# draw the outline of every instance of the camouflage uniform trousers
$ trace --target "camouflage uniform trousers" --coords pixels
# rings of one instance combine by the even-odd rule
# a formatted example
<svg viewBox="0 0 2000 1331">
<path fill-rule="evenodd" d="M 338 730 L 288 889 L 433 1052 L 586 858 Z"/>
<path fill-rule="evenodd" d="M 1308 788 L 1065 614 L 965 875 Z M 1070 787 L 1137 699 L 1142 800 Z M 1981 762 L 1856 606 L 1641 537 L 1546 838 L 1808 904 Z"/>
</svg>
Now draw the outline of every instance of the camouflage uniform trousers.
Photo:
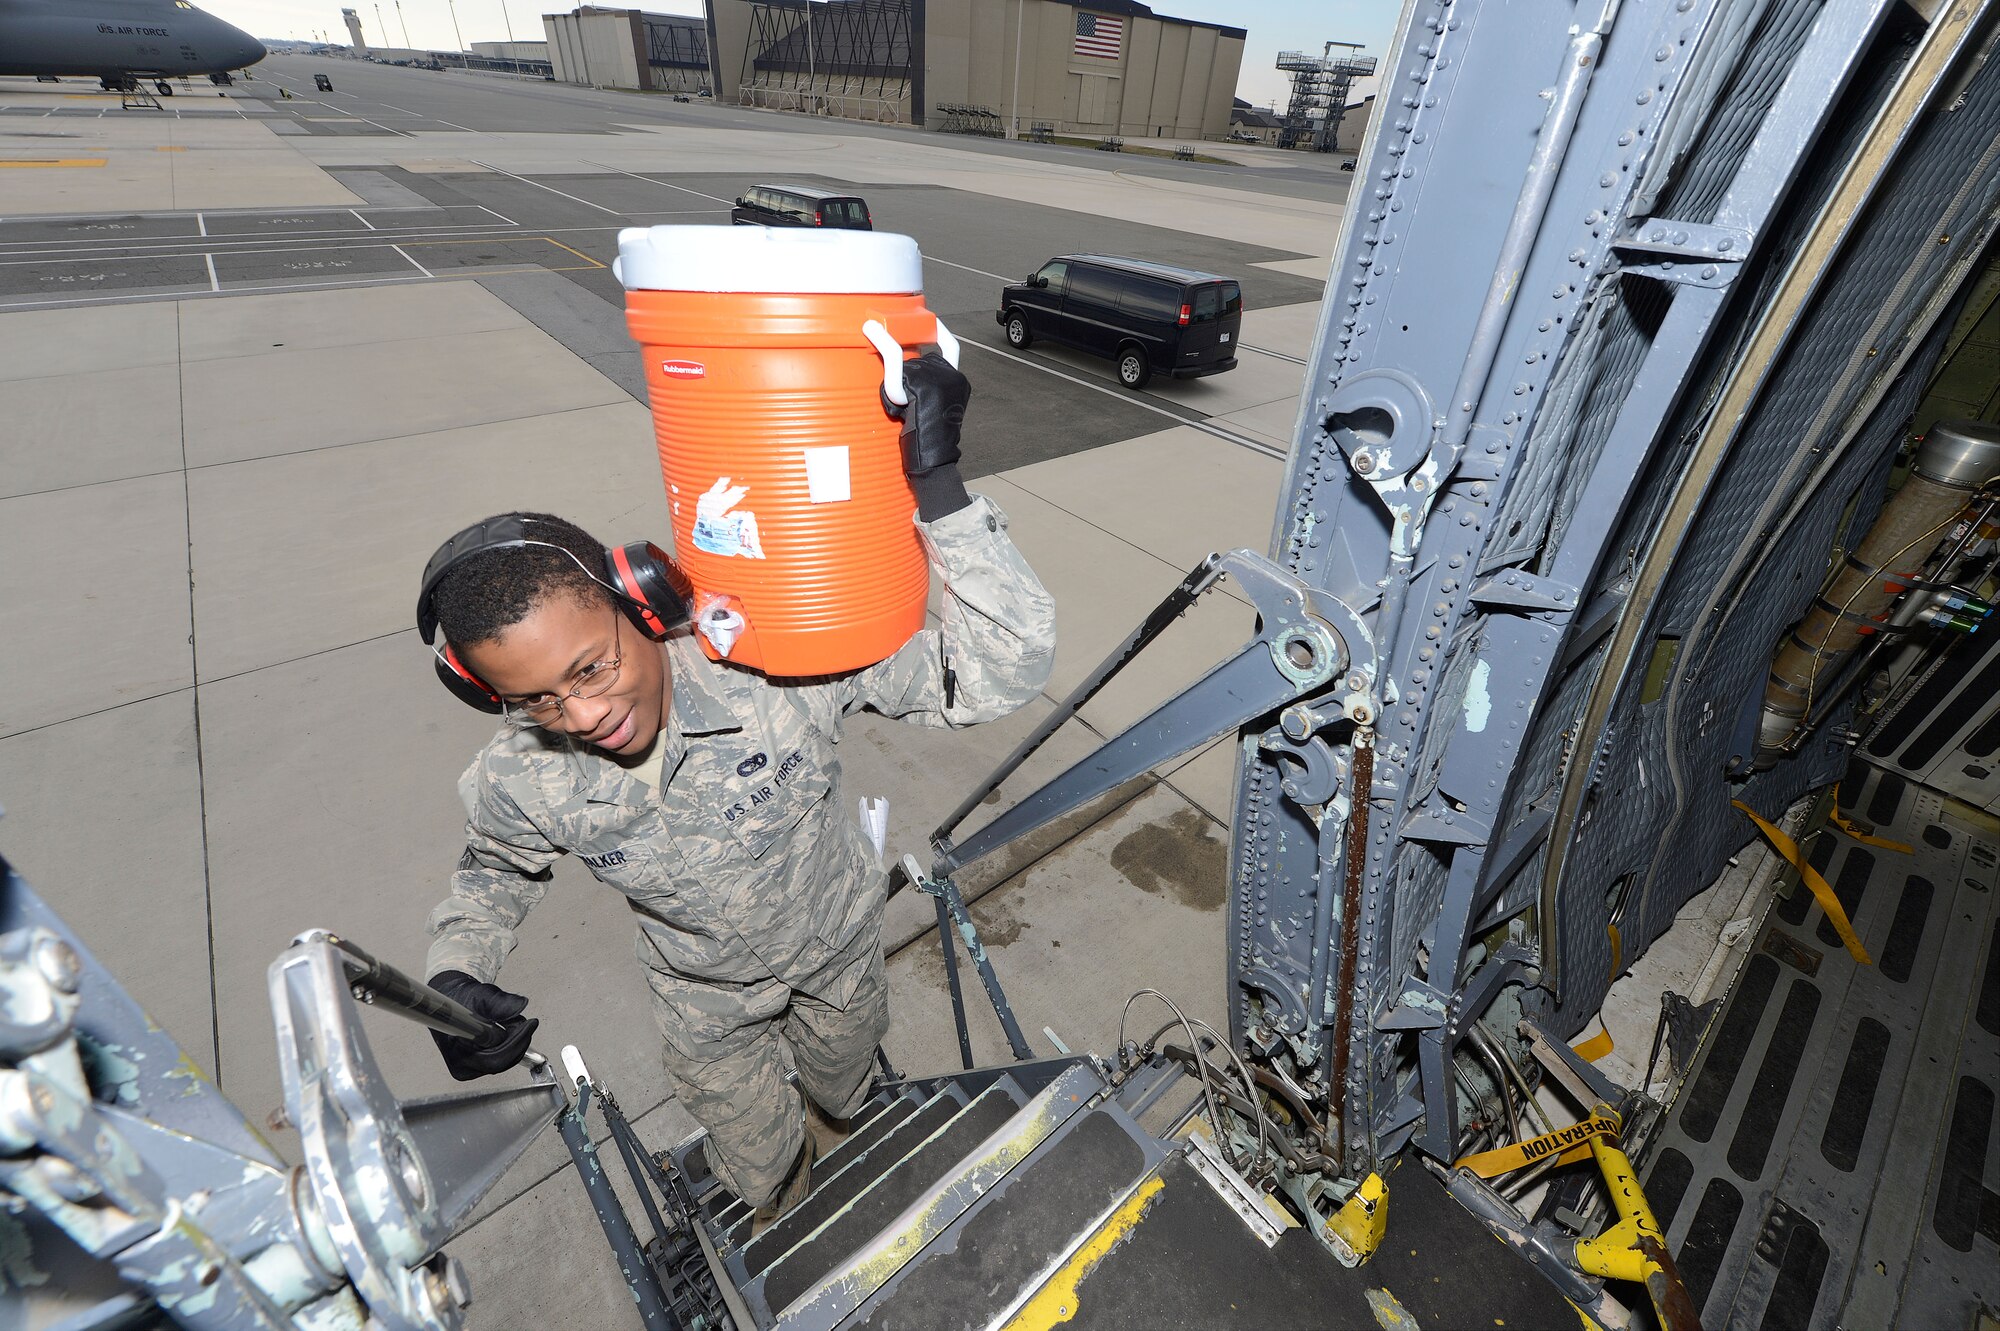
<svg viewBox="0 0 2000 1331">
<path fill-rule="evenodd" d="M 754 1208 L 772 1200 L 798 1157 L 806 1130 L 800 1090 L 830 1119 L 851 1118 L 867 1098 L 876 1051 L 888 1028 L 887 983 L 877 930 L 866 933 L 867 956 L 853 963 L 861 972 L 846 1007 L 841 1009 L 774 979 L 751 985 L 717 1004 L 717 985 L 648 969 L 648 980 L 655 996 L 654 1012 L 664 1038 L 664 1061 L 682 1104 L 710 1136 L 709 1162 L 722 1182 Z M 798 1086 L 794 1090 L 789 1073 L 795 1068 Z"/>
</svg>

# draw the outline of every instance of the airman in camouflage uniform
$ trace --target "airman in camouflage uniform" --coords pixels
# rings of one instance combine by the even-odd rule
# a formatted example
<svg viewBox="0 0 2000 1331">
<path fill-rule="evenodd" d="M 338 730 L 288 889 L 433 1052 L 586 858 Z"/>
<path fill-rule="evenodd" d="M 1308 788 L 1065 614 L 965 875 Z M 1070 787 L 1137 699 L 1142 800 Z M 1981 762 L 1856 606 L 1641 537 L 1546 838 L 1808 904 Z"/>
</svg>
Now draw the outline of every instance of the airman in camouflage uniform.
<svg viewBox="0 0 2000 1331">
<path fill-rule="evenodd" d="M 651 763 L 619 762 L 573 737 L 540 728 L 503 728 L 461 778 L 468 842 L 449 896 L 431 912 L 427 975 L 452 970 L 491 984 L 516 941 L 516 930 L 547 889 L 553 860 L 574 852 L 599 880 L 624 892 L 637 921 L 637 951 L 654 996 L 667 1064 L 683 1103 L 711 1135 L 711 1160 L 724 1181 L 754 1206 L 768 1202 L 801 1157 L 804 1127 L 799 1098 L 786 1079 L 784 1041 L 804 1092 L 831 1118 L 845 1118 L 861 1106 L 888 1017 L 880 935 L 887 879 L 840 783 L 838 748 L 844 718 L 863 708 L 928 727 L 956 728 L 1000 717 L 1033 698 L 1050 676 L 1054 639 L 1053 602 L 1011 541 L 1000 509 L 957 488 L 963 507 L 917 524 L 945 589 L 941 629 L 922 631 L 885 662 L 845 676 L 781 681 L 709 659 L 688 636 L 635 645 L 627 628 L 624 651 L 659 650 L 671 673 L 671 698 Z"/>
</svg>

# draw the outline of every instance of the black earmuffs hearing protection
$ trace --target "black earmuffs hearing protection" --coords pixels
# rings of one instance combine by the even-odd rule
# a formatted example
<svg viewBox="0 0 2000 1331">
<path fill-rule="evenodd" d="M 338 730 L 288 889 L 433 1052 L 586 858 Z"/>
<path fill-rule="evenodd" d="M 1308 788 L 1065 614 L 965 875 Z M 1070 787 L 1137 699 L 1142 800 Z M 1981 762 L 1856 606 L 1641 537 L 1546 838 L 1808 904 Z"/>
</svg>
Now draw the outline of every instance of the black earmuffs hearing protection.
<svg viewBox="0 0 2000 1331">
<path fill-rule="evenodd" d="M 475 556 L 496 549 L 537 546 L 555 549 L 578 563 L 588 577 L 605 588 L 635 626 L 651 641 L 659 641 L 688 621 L 692 585 L 676 563 L 653 543 L 641 541 L 604 550 L 602 570 L 592 570 L 563 545 L 535 538 L 531 530 L 539 521 L 519 513 L 503 515 L 462 530 L 441 546 L 425 566 L 417 612 L 417 626 L 424 643 L 433 648 L 435 669 L 441 681 L 457 698 L 489 714 L 502 711 L 501 697 L 465 665 L 449 642 L 437 644 L 438 616 L 433 600 L 436 589 L 450 569 Z"/>
</svg>

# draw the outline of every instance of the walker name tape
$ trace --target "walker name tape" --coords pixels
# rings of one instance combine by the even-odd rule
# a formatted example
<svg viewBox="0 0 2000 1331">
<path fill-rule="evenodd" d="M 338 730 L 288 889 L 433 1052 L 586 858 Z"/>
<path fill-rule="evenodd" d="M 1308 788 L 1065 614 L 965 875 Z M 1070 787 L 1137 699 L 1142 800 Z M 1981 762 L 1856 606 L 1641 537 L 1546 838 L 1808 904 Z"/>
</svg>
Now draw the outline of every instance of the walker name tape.
<svg viewBox="0 0 2000 1331">
<path fill-rule="evenodd" d="M 1595 1116 L 1564 1128 L 1502 1148 L 1465 1157 L 1457 1161 L 1455 1167 L 1466 1169 L 1483 1178 L 1494 1178 L 1543 1159 L 1553 1154 L 1561 1157 L 1565 1163 L 1582 1158 L 1592 1137 L 1602 1136 L 1615 1141 L 1620 1129 L 1619 1119 L 1608 1115 Z"/>
</svg>

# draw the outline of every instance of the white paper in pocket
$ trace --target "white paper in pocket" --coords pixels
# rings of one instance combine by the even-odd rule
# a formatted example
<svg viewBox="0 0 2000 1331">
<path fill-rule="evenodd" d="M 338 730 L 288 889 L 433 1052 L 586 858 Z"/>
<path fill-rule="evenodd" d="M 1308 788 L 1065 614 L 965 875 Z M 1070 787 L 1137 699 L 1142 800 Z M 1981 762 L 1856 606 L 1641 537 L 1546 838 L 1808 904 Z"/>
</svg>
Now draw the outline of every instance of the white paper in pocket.
<svg viewBox="0 0 2000 1331">
<path fill-rule="evenodd" d="M 862 797 L 859 801 L 860 819 L 864 830 L 873 848 L 876 868 L 880 869 L 884 866 L 888 813 L 888 802 L 886 798 L 872 797 Z"/>
</svg>

